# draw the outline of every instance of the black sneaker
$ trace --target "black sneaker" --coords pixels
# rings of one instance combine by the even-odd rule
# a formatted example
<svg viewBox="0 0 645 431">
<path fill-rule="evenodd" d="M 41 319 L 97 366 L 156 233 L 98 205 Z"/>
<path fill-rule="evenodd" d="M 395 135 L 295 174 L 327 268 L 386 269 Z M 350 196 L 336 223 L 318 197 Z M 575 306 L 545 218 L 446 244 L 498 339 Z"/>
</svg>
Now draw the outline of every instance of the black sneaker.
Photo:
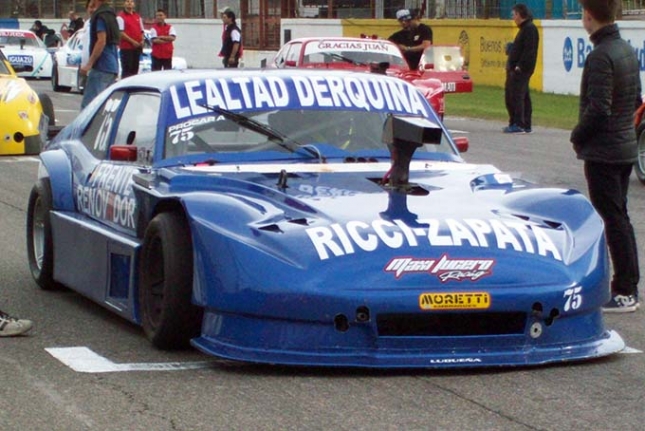
<svg viewBox="0 0 645 431">
<path fill-rule="evenodd" d="M 611 298 L 611 300 L 602 307 L 605 313 L 627 313 L 634 312 L 638 309 L 640 305 L 638 299 L 635 295 L 616 295 Z"/>
</svg>

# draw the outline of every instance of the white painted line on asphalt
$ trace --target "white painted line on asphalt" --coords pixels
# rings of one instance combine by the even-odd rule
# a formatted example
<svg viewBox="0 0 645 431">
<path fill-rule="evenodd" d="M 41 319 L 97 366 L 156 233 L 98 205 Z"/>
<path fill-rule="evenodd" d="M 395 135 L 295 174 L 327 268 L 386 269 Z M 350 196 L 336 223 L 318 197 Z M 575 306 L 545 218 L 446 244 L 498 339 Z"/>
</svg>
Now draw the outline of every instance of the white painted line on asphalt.
<svg viewBox="0 0 645 431">
<path fill-rule="evenodd" d="M 215 365 L 215 361 L 189 362 L 147 363 L 133 363 L 117 364 L 106 358 L 99 355 L 86 347 L 65 347 L 61 348 L 45 348 L 48 353 L 76 372 L 89 373 L 124 372 L 131 371 L 172 371 L 198 369 L 208 368 Z"/>
</svg>

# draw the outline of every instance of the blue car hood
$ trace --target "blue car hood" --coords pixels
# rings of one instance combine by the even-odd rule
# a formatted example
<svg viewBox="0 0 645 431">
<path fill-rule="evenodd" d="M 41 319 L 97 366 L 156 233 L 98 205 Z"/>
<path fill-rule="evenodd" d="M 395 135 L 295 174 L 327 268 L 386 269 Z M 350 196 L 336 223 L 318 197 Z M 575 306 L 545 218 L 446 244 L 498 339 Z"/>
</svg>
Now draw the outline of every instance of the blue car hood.
<svg viewBox="0 0 645 431">
<path fill-rule="evenodd" d="M 196 241 L 207 247 L 214 242 L 211 233 L 293 266 L 312 269 L 325 264 L 360 260 L 377 262 L 375 268 L 401 276 L 403 271 L 430 265 L 470 265 L 473 276 L 485 273 L 490 265 L 513 267 L 527 265 L 522 278 L 527 280 L 526 271 L 548 271 L 554 266 L 560 272 L 599 245 L 603 234 L 602 223 L 586 198 L 578 192 L 564 189 L 541 188 L 513 178 L 488 165 L 425 161 L 412 163 L 410 175 L 410 187 L 405 190 L 390 190 L 380 185 L 390 163 L 271 165 L 232 165 L 168 168 L 160 176 L 167 179 L 158 185 L 158 189 L 180 196 L 194 225 Z"/>
</svg>

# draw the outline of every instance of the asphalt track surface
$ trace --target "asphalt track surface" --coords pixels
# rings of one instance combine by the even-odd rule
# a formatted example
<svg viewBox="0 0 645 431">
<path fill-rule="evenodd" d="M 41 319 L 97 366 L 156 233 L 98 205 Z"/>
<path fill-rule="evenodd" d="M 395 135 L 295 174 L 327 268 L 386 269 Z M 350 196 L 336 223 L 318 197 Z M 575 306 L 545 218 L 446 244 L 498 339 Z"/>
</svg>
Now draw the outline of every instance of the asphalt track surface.
<svg viewBox="0 0 645 431">
<path fill-rule="evenodd" d="M 25 247 L 25 223 L 28 195 L 37 173 L 37 159 L 30 157 L 0 157 L 0 308 L 33 320 L 36 326 L 27 337 L 0 339 L 0 430 L 462 430 L 644 430 L 645 424 L 645 308 L 634 314 L 605 316 L 607 326 L 620 332 L 630 348 L 623 353 L 595 361 L 530 368 L 485 369 L 464 371 L 390 371 L 309 369 L 249 365 L 216 360 L 195 351 L 168 353 L 152 348 L 137 328 L 73 292 L 43 292 L 36 287 L 28 272 Z M 569 131 L 535 127 L 532 135 L 512 136 L 501 134 L 502 123 L 450 117 L 450 101 L 448 97 L 446 123 L 455 135 L 469 136 L 471 149 L 463 156 L 470 162 L 487 163 L 545 185 L 586 190 L 580 162 L 576 160 L 568 141 Z M 634 175 L 631 184 L 629 205 L 643 262 L 645 238 L 645 191 Z M 33 87 L 51 94 L 59 123 L 66 124 L 77 114 L 80 103 L 80 95 L 51 93 L 49 81 L 31 81 Z"/>
</svg>

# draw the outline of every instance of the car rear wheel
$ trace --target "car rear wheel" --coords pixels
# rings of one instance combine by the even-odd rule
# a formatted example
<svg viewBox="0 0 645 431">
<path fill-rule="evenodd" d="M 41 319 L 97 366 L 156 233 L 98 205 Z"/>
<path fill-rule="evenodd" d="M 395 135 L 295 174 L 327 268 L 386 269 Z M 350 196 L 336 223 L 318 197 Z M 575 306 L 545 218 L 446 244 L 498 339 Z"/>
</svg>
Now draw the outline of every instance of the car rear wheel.
<svg viewBox="0 0 645 431">
<path fill-rule="evenodd" d="M 66 86 L 61 86 L 59 85 L 59 81 L 57 65 L 55 63 L 52 68 L 52 74 L 51 79 L 52 87 L 53 91 L 58 92 L 66 92 L 70 91 L 71 88 Z"/>
<path fill-rule="evenodd" d="M 637 152 L 638 150 L 637 160 L 634 165 L 634 169 L 637 176 L 641 184 L 645 185 L 645 121 L 643 120 L 637 129 Z"/>
<path fill-rule="evenodd" d="M 145 334 L 155 347 L 168 350 L 188 347 L 190 339 L 199 336 L 203 311 L 191 303 L 193 280 L 193 255 L 191 235 L 185 216 L 177 212 L 165 212 L 153 218 L 145 232 L 141 254 L 139 276 L 139 301 L 141 321 Z"/>
<path fill-rule="evenodd" d="M 30 269 L 32 276 L 39 286 L 44 290 L 55 290 L 60 287 L 53 279 L 53 251 L 52 234 L 50 216 L 50 212 L 52 208 L 52 201 L 50 183 L 48 179 L 42 179 L 35 184 L 30 194 L 28 205 L 26 233 L 28 260 Z"/>
</svg>

